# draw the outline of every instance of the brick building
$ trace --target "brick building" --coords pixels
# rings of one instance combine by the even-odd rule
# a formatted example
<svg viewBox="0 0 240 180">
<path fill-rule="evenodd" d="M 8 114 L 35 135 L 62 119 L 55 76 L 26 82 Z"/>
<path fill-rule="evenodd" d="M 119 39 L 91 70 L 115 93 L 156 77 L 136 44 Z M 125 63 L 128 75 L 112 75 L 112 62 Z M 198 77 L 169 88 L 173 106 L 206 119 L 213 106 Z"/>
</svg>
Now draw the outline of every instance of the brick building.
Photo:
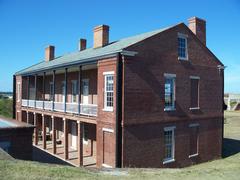
<svg viewBox="0 0 240 180">
<path fill-rule="evenodd" d="M 37 125 L 34 135 L 34 145 L 60 157 L 77 166 L 118 167 L 181 167 L 221 157 L 223 126 L 223 113 L 222 108 L 224 79 L 223 65 L 206 46 L 206 22 L 201 19 L 194 17 L 188 20 L 188 26 L 182 23 L 166 28 L 126 38 L 113 42 L 109 42 L 109 26 L 103 25 L 94 28 L 94 38 L 93 47 L 86 49 L 86 39 L 80 39 L 79 46 L 79 51 L 61 56 L 55 57 L 53 45 L 46 48 L 44 61 L 18 72 L 14 75 L 15 95 L 15 115 L 18 120 Z"/>
</svg>

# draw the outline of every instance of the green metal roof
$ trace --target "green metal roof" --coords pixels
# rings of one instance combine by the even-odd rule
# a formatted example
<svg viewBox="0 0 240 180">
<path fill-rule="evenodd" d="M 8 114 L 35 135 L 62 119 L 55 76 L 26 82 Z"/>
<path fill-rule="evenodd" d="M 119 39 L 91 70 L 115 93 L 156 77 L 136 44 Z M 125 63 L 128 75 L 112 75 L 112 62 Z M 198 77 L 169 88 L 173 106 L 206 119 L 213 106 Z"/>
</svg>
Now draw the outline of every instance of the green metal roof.
<svg viewBox="0 0 240 180">
<path fill-rule="evenodd" d="M 92 61 L 96 61 L 99 57 L 102 57 L 121 52 L 126 48 L 141 41 L 159 33 L 168 29 L 172 27 L 168 27 L 166 28 L 160 29 L 153 31 L 134 36 L 126 38 L 121 39 L 117 41 L 113 42 L 106 46 L 99 48 L 89 48 L 85 50 L 71 53 L 61 56 L 58 57 L 48 62 L 44 61 L 17 72 L 15 75 L 19 75 L 30 74 L 36 72 L 55 68 L 67 66 L 77 64 L 88 63 Z"/>
</svg>

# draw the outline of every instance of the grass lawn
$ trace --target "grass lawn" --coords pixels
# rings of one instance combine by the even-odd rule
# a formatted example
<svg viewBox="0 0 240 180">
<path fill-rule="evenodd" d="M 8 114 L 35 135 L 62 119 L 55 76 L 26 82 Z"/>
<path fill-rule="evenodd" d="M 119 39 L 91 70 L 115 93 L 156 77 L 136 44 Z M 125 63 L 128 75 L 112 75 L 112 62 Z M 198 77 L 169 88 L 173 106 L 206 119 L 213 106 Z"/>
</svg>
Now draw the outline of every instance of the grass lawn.
<svg viewBox="0 0 240 180">
<path fill-rule="evenodd" d="M 83 168 L 77 168 L 65 166 L 55 165 L 50 165 L 27 161 L 13 160 L 6 158 L 4 158 L 8 160 L 1 160 L 1 156 L 5 156 L 0 153 L 0 179 L 42 179 L 110 179 L 155 179 L 168 180 L 172 179 L 181 180 L 200 180 L 217 179 L 221 180 L 225 179 L 230 180 L 240 180 L 240 112 L 226 112 L 225 115 L 226 119 L 225 130 L 225 136 L 226 138 L 224 142 L 225 143 L 224 154 L 225 158 L 181 169 L 117 169 L 109 172 L 105 171 L 90 170 Z"/>
<path fill-rule="evenodd" d="M 10 118 L 12 117 L 12 101 L 14 100 L 10 99 L 4 99 L 0 98 L 0 115 Z"/>
</svg>

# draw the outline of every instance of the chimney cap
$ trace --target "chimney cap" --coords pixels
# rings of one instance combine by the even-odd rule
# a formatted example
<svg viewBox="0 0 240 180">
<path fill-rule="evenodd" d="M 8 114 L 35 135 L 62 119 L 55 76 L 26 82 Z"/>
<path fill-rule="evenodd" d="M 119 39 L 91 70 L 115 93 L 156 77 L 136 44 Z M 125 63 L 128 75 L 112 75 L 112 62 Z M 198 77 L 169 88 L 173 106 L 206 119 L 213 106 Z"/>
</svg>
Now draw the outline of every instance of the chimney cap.
<svg viewBox="0 0 240 180">
<path fill-rule="evenodd" d="M 109 30 L 109 26 L 104 24 L 100 25 L 94 27 L 94 31 L 101 30 L 99 29 Z"/>
<path fill-rule="evenodd" d="M 189 22 L 197 20 L 202 21 L 206 23 L 206 20 L 195 16 L 191 17 L 188 19 Z"/>
</svg>

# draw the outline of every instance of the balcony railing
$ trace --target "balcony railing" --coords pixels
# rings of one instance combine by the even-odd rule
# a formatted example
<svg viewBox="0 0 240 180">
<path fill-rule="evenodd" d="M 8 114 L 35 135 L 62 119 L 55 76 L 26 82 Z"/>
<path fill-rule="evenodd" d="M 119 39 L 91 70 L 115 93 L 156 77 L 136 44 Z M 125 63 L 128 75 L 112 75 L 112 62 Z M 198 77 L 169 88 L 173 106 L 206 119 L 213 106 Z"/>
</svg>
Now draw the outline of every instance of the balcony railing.
<svg viewBox="0 0 240 180">
<path fill-rule="evenodd" d="M 63 102 L 54 102 L 54 110 L 53 107 L 53 101 L 30 100 L 22 99 L 22 106 L 26 107 L 30 107 L 39 109 L 52 110 L 59 112 L 65 112 L 65 107 Z M 90 116 L 97 116 L 97 105 L 93 104 L 80 104 L 80 108 L 78 104 L 79 103 L 66 103 L 66 112 L 70 113 L 79 114 Z"/>
</svg>

